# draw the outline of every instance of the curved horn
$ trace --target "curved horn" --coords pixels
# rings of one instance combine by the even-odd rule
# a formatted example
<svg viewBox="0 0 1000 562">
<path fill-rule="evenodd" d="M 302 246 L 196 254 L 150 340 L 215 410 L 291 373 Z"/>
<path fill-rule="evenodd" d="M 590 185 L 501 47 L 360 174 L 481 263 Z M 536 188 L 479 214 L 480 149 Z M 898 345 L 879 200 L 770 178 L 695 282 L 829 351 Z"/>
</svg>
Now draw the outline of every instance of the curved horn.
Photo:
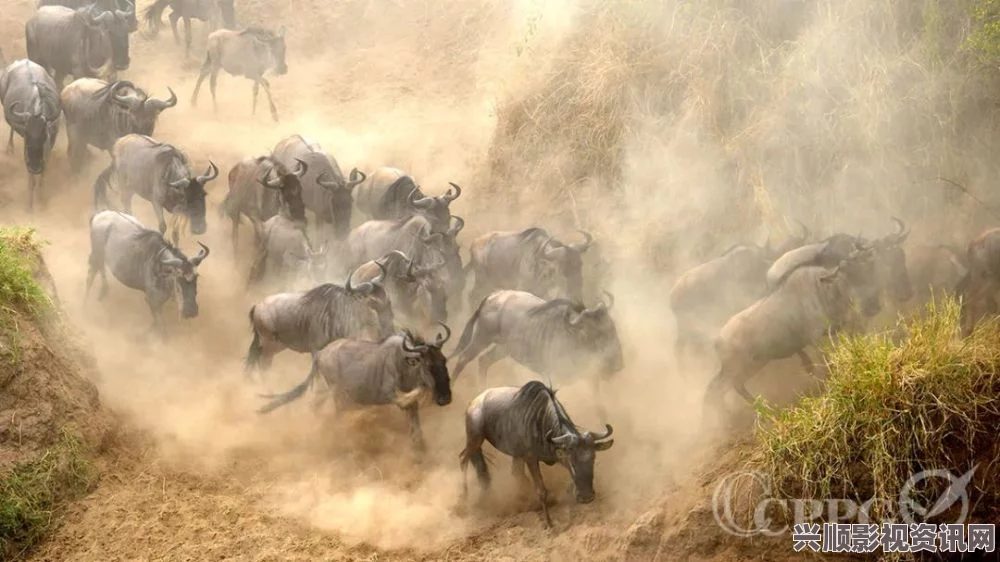
<svg viewBox="0 0 1000 562">
<path fill-rule="evenodd" d="M 9 111 L 14 115 L 21 119 L 27 119 L 31 117 L 31 113 L 18 110 L 17 107 L 23 106 L 22 102 L 18 101 L 13 103 L 10 108 Z"/>
<path fill-rule="evenodd" d="M 340 184 L 331 178 L 330 174 L 328 172 L 324 171 L 315 179 L 318 184 L 326 189 L 336 189 L 340 187 Z"/>
<path fill-rule="evenodd" d="M 553 254 L 554 248 L 551 248 L 551 244 L 554 239 L 554 237 L 550 235 L 543 243 L 541 247 L 542 253 L 544 258 L 551 259 L 555 258 L 555 255 Z"/>
<path fill-rule="evenodd" d="M 380 274 L 375 278 L 370 281 L 373 286 L 382 283 L 386 277 L 387 273 L 387 269 L 386 269 L 385 265 L 378 262 L 375 263 L 380 269 Z"/>
<path fill-rule="evenodd" d="M 553 444 L 560 447 L 565 447 L 569 445 L 573 440 L 575 436 L 571 432 L 566 432 L 561 435 L 554 437 L 549 436 L 548 440 Z"/>
<path fill-rule="evenodd" d="M 445 235 L 442 233 L 438 232 L 436 233 L 430 233 L 426 235 L 421 236 L 421 240 L 425 243 L 431 243 L 432 240 L 439 239 Z"/>
<path fill-rule="evenodd" d="M 169 249 L 165 247 L 160 250 L 158 254 L 159 261 L 164 265 L 176 267 L 183 265 L 183 261 L 180 259 L 168 254 L 166 256 L 162 255 Z"/>
<path fill-rule="evenodd" d="M 440 348 L 449 340 L 452 332 L 450 328 L 443 322 L 437 322 L 444 328 L 445 332 L 444 334 L 439 334 L 436 340 L 435 346 Z"/>
<path fill-rule="evenodd" d="M 581 230 L 577 230 L 585 237 L 585 241 L 581 244 L 577 244 L 573 245 L 574 249 L 582 253 L 589 249 L 593 243 L 593 236 L 589 232 Z"/>
<path fill-rule="evenodd" d="M 408 200 L 413 206 L 421 208 L 426 208 L 433 204 L 433 200 L 429 197 L 417 197 L 417 193 L 419 192 L 419 187 L 415 186 L 408 196 Z"/>
<path fill-rule="evenodd" d="M 298 165 L 296 169 L 293 174 L 300 178 L 307 172 L 308 166 L 303 160 L 296 158 Z"/>
<path fill-rule="evenodd" d="M 606 303 L 603 303 L 608 311 L 614 306 L 615 301 L 614 297 L 610 292 L 606 290 L 602 290 L 602 292 L 608 299 Z"/>
<path fill-rule="evenodd" d="M 427 348 L 426 344 L 416 344 L 412 340 L 411 336 L 409 332 L 404 332 L 403 338 L 402 345 L 403 350 L 410 353 L 418 353 L 423 351 Z"/>
<path fill-rule="evenodd" d="M 453 201 L 459 197 L 462 192 L 462 188 L 458 185 L 452 182 L 448 182 L 451 187 L 443 196 L 448 202 Z M 454 189 L 454 195 L 451 194 Z"/>
<path fill-rule="evenodd" d="M 208 247 L 199 241 L 197 243 L 201 248 L 196 256 L 195 256 L 189 260 L 193 266 L 198 266 L 209 255 L 210 251 Z"/>
<path fill-rule="evenodd" d="M 349 273 L 348 277 L 345 283 L 345 289 L 350 294 L 360 293 L 365 294 L 369 293 L 375 286 L 370 282 L 365 282 L 357 287 L 353 287 L 351 282 L 354 274 L 358 270 L 356 269 Z"/>
<path fill-rule="evenodd" d="M 148 105 L 155 109 L 162 110 L 176 106 L 177 102 L 177 98 L 173 90 L 168 85 L 167 89 L 171 96 L 166 100 L 161 100 L 154 98 L 148 98 L 144 103 L 144 105 Z"/>
<path fill-rule="evenodd" d="M 892 220 L 896 223 L 897 227 L 897 232 L 891 235 L 891 240 L 896 244 L 900 244 L 906 239 L 910 232 L 903 221 L 896 217 L 892 217 Z"/>
<path fill-rule="evenodd" d="M 605 423 L 605 431 L 602 435 L 592 434 L 594 442 L 599 441 L 609 438 L 613 433 L 613 427 L 609 424 Z"/>
<path fill-rule="evenodd" d="M 454 221 L 456 223 L 448 230 L 447 235 L 450 236 L 455 236 L 464 228 L 465 222 L 462 217 L 453 215 L 450 220 Z"/>
<path fill-rule="evenodd" d="M 167 183 L 171 187 L 177 189 L 183 188 L 187 186 L 190 180 L 186 179 L 187 178 L 183 178 Z"/>
<path fill-rule="evenodd" d="M 209 159 L 209 165 L 206 174 L 197 177 L 196 179 L 200 184 L 204 184 L 217 178 L 219 171 L 216 165 Z"/>
<path fill-rule="evenodd" d="M 109 11 L 105 11 L 95 16 L 93 10 L 96 6 L 96 4 L 92 5 L 91 18 L 92 23 L 107 23 L 113 20 L 115 16 L 115 14 Z"/>
<path fill-rule="evenodd" d="M 362 183 L 367 179 L 367 175 L 362 172 L 356 168 L 353 168 L 349 175 L 350 180 L 346 183 L 345 188 L 350 190 Z"/>
</svg>

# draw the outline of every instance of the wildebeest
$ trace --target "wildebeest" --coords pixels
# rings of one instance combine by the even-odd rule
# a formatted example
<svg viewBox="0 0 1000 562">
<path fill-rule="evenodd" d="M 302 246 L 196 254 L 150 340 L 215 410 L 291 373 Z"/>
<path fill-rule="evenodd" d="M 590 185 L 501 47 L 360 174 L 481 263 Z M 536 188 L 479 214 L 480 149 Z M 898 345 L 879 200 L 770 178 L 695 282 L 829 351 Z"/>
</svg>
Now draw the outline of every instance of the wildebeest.
<svg viewBox="0 0 1000 562">
<path fill-rule="evenodd" d="M 335 339 L 350 338 L 380 341 L 392 334 L 394 319 L 391 303 L 381 283 L 385 277 L 385 271 L 377 279 L 354 286 L 350 274 L 343 287 L 329 282 L 306 291 L 288 292 L 271 295 L 251 307 L 249 316 L 253 337 L 245 361 L 247 376 L 256 368 L 263 372 L 268 369 L 275 354 L 287 348 L 300 353 L 310 353 L 318 351 Z"/>
<path fill-rule="evenodd" d="M 182 215 L 188 220 L 191 233 L 197 235 L 204 234 L 207 229 L 205 215 L 206 184 L 218 177 L 218 168 L 210 160 L 205 175 L 193 176 L 188 158 L 181 150 L 172 145 L 160 142 L 148 136 L 136 134 L 130 134 L 117 139 L 111 150 L 112 162 L 98 177 L 94 184 L 95 206 L 98 210 L 107 205 L 106 191 L 113 179 L 118 189 L 124 211 L 131 214 L 131 200 L 134 194 L 150 202 L 157 217 L 159 232 L 165 234 L 167 226 L 164 217 L 164 211 L 174 214 L 175 220 L 172 232 L 172 240 L 176 244 L 179 237 L 179 219 Z"/>
<path fill-rule="evenodd" d="M 289 281 L 294 287 L 304 283 L 314 284 L 322 281 L 326 260 L 325 256 L 326 250 L 325 245 L 314 251 L 303 226 L 280 214 L 272 217 L 260 225 L 255 221 L 256 255 L 248 277 L 247 288 L 270 278 Z"/>
<path fill-rule="evenodd" d="M 209 254 L 209 248 L 199 241 L 200 251 L 193 257 L 189 258 L 163 238 L 162 234 L 145 227 L 133 216 L 116 211 L 97 212 L 91 217 L 90 224 L 91 249 L 85 296 L 89 295 L 92 284 L 97 273 L 101 273 L 102 287 L 98 299 L 103 299 L 108 289 L 106 267 L 110 268 L 114 277 L 126 287 L 144 292 L 153 317 L 153 329 L 159 328 L 162 335 L 161 308 L 172 296 L 176 296 L 182 318 L 195 318 L 199 311 L 197 300 L 198 267 Z"/>
<path fill-rule="evenodd" d="M 590 377 L 598 397 L 602 380 L 624 369 L 622 348 L 615 323 L 609 312 L 614 304 L 614 297 L 605 291 L 608 300 L 588 309 L 579 302 L 566 299 L 546 300 L 525 291 L 498 290 L 484 299 L 468 321 L 452 357 L 456 360 L 453 379 L 458 377 L 467 364 L 478 357 L 481 383 L 485 383 L 488 368 L 506 356 L 539 375 L 566 380 L 576 377 Z"/>
<path fill-rule="evenodd" d="M 263 76 L 266 71 L 273 68 L 276 75 L 286 75 L 284 26 L 276 32 L 256 27 L 251 27 L 239 31 L 222 29 L 213 32 L 209 35 L 207 53 L 192 95 L 192 106 L 196 105 L 199 91 L 203 80 L 210 75 L 210 90 L 216 112 L 217 108 L 215 93 L 217 78 L 220 70 L 225 70 L 229 75 L 245 77 L 253 81 L 253 95 L 252 114 L 255 114 L 259 89 L 263 86 L 270 108 L 273 121 L 278 122 L 278 114 L 271 95 L 269 83 Z"/>
<path fill-rule="evenodd" d="M 720 332 L 715 344 L 721 367 L 706 389 L 704 407 L 706 417 L 711 407 L 721 402 L 729 386 L 752 405 L 753 399 L 744 384 L 770 361 L 798 355 L 809 370 L 812 364 L 804 353 L 805 348 L 815 344 L 825 335 L 845 331 L 856 331 L 862 327 L 865 317 L 874 317 L 881 309 L 880 286 L 876 269 L 875 247 L 869 245 L 851 253 L 834 268 L 810 265 L 797 268 L 784 278 L 781 284 L 766 296 L 729 319 Z"/>
<path fill-rule="evenodd" d="M 490 475 L 481 447 L 486 440 L 499 451 L 513 458 L 512 472 L 523 484 L 527 484 L 524 471 L 526 465 L 541 505 L 546 527 L 552 526 L 547 504 L 547 492 L 540 472 L 539 461 L 551 466 L 558 463 L 565 467 L 571 475 L 577 502 L 585 504 L 593 501 L 595 494 L 593 486 L 595 452 L 608 450 L 614 444 L 612 425 L 606 424 L 604 433 L 580 432 L 551 388 L 539 381 L 530 381 L 520 387 L 496 387 L 485 390 L 470 402 L 465 415 L 467 444 L 460 455 L 460 466 L 463 473 L 463 496 L 467 495 L 465 472 L 469 462 L 475 467 L 480 484 L 486 489 L 490 483 Z"/>
<path fill-rule="evenodd" d="M 191 19 L 200 20 L 208 24 L 210 31 L 218 29 L 221 25 L 231 30 L 235 25 L 234 0 L 156 0 L 143 11 L 143 18 L 146 22 L 153 37 L 157 35 L 161 26 L 161 15 L 168 6 L 172 9 L 169 18 L 175 43 L 179 45 L 180 41 L 177 26 L 179 20 L 183 18 L 185 31 L 185 56 L 189 56 L 191 44 Z"/>
<path fill-rule="evenodd" d="M 287 393 L 269 397 L 273 400 L 258 412 L 265 413 L 303 396 L 318 375 L 323 378 L 335 401 L 336 414 L 341 414 L 351 406 L 377 406 L 394 404 L 405 412 L 409 422 L 411 438 L 416 451 L 421 454 L 425 448 L 419 417 L 419 397 L 429 389 L 437 406 L 447 406 L 452 400 L 449 374 L 441 348 L 450 335 L 450 329 L 442 323 L 445 330 L 433 343 L 426 342 L 407 331 L 392 335 L 378 342 L 347 338 L 334 341 L 313 354 L 312 367 L 305 380 Z M 317 403 L 317 408 L 328 395 L 324 394 Z"/>
<path fill-rule="evenodd" d="M 425 195 L 411 177 L 401 170 L 390 167 L 382 167 L 373 172 L 356 190 L 355 198 L 358 209 L 376 220 L 384 220 L 401 219 L 414 214 L 422 214 L 430 220 L 433 232 L 446 232 L 450 225 L 450 203 L 462 194 L 461 186 L 449 182 L 450 187 L 444 195 L 435 197 Z"/>
<path fill-rule="evenodd" d="M 128 134 L 154 135 L 157 120 L 161 112 L 176 105 L 177 99 L 172 89 L 168 87 L 170 98 L 163 100 L 151 97 L 142 89 L 127 81 L 108 82 L 94 78 L 81 78 L 72 82 L 63 89 L 60 97 L 65 115 L 69 155 L 73 170 L 78 171 L 86 157 L 88 144 L 109 153 L 116 140 Z"/>
<path fill-rule="evenodd" d="M 130 33 L 135 32 L 138 28 L 138 21 L 136 17 L 135 0 L 38 0 L 35 7 L 52 6 L 63 6 L 74 9 L 83 8 L 93 4 L 100 10 L 109 11 L 119 10 L 126 14 L 127 26 L 126 30 Z M 120 68 L 117 70 L 125 70 L 125 68 Z"/>
<path fill-rule="evenodd" d="M 961 298 L 960 328 L 962 337 L 970 336 L 979 320 L 994 315 L 1000 310 L 995 296 L 1000 288 L 1000 228 L 992 228 L 985 231 L 968 243 L 966 255 L 967 271 L 955 290 Z"/>
<path fill-rule="evenodd" d="M 377 259 L 395 250 L 403 253 L 420 268 L 443 263 L 446 274 L 445 281 L 451 295 L 460 297 L 464 286 L 465 277 L 456 240 L 458 234 L 464 226 L 464 220 L 460 217 L 452 217 L 452 226 L 444 233 L 433 233 L 430 221 L 424 216 L 417 215 L 406 218 L 393 220 L 369 220 L 353 229 L 347 239 L 343 266 L 350 268 L 358 266 L 368 261 Z"/>
<path fill-rule="evenodd" d="M 932 299 L 939 299 L 945 295 L 954 293 L 967 272 L 966 252 L 956 247 L 943 245 L 918 245 L 906 249 L 906 267 L 914 289 L 911 311 L 919 313 Z"/>
<path fill-rule="evenodd" d="M 234 256 L 238 247 L 238 236 L 241 217 L 245 216 L 253 223 L 261 223 L 279 214 L 304 226 L 306 221 L 305 208 L 301 180 L 308 172 L 309 166 L 304 160 L 297 160 L 293 168 L 287 167 L 281 162 L 269 156 L 248 157 L 234 165 L 228 173 L 228 191 L 219 209 L 220 217 L 227 216 L 232 222 L 232 239 Z"/>
<path fill-rule="evenodd" d="M 62 88 L 64 78 L 68 75 L 78 78 L 87 77 L 110 78 L 115 70 L 128 69 L 129 61 L 128 34 L 131 26 L 130 20 L 134 15 L 134 7 L 125 10 L 102 10 L 94 4 L 76 9 L 59 6 L 43 6 L 25 25 L 26 50 L 28 58 L 50 71 L 58 89 Z"/>
<path fill-rule="evenodd" d="M 791 238 L 777 248 L 772 247 L 770 236 L 764 244 L 741 243 L 733 245 L 721 255 L 686 271 L 676 279 L 669 293 L 670 304 L 676 323 L 675 355 L 681 361 L 690 350 L 702 351 L 709 346 L 723 324 L 734 314 L 752 304 L 767 293 L 768 288 L 766 274 L 776 259 L 798 247 L 808 239 L 809 230 L 800 223 L 802 233 Z"/>
<path fill-rule="evenodd" d="M 0 103 L 3 107 L 5 120 L 11 128 L 7 149 L 8 153 L 13 152 L 13 138 L 15 131 L 24 140 L 24 159 L 28 175 L 28 209 L 33 209 L 36 187 L 40 188 L 47 160 L 58 134 L 61 109 L 57 88 L 52 78 L 41 66 L 27 59 L 20 59 L 7 66 L 0 77 Z"/>
<path fill-rule="evenodd" d="M 352 190 L 366 180 L 366 175 L 355 168 L 351 170 L 348 181 L 346 180 L 335 158 L 323 150 L 319 144 L 296 134 L 281 139 L 272 150 L 272 157 L 290 168 L 298 159 L 309 164 L 309 170 L 301 179 L 303 198 L 306 208 L 315 214 L 318 231 L 319 225 L 332 225 L 334 240 L 345 240 L 350 230 L 353 204 Z"/>
<path fill-rule="evenodd" d="M 576 244 L 563 244 L 542 228 L 533 227 L 518 231 L 495 231 L 480 236 L 470 244 L 470 260 L 467 268 L 475 273 L 475 283 L 469 295 L 469 306 L 473 307 L 493 291 L 503 289 L 526 291 L 543 298 L 551 297 L 553 291 L 565 292 L 561 296 L 576 300 L 581 299 L 582 287 L 582 256 L 593 243 L 593 235 L 580 230 L 586 241 Z"/>
<path fill-rule="evenodd" d="M 409 324 L 421 327 L 446 322 L 448 317 L 444 264 L 431 264 L 427 266 L 418 266 L 403 253 L 398 251 L 392 251 L 377 260 L 366 262 L 357 268 L 356 273 L 358 281 L 367 281 L 380 274 L 379 264 L 385 267 L 387 273 L 384 285 L 396 314 Z"/>
</svg>

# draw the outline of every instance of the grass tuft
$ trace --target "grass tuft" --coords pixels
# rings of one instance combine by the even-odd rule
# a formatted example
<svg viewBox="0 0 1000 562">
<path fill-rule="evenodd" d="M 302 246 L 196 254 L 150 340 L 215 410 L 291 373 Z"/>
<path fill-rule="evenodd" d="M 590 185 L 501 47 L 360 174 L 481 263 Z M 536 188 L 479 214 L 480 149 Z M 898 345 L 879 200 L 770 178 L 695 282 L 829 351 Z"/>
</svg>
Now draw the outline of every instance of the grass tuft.
<svg viewBox="0 0 1000 562">
<path fill-rule="evenodd" d="M 40 259 L 40 241 L 36 239 L 34 229 L 26 228 L 2 227 L 0 231 L 0 339 L 0 363 L 15 367 L 20 364 L 21 357 L 18 334 L 18 319 L 23 315 L 33 318 L 37 318 L 52 308 L 52 300 L 35 278 L 35 271 Z"/>
</svg>

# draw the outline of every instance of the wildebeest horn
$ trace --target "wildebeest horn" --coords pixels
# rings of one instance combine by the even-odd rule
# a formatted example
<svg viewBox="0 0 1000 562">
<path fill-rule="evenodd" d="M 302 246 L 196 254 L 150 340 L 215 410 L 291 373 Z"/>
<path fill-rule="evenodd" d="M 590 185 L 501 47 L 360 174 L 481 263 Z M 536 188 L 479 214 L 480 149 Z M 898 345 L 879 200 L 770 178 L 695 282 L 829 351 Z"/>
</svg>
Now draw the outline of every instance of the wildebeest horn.
<svg viewBox="0 0 1000 562">
<path fill-rule="evenodd" d="M 554 237 L 550 235 L 543 243 L 542 248 L 542 252 L 544 257 L 551 259 L 555 258 L 554 252 L 555 248 L 551 248 Z"/>
<path fill-rule="evenodd" d="M 442 238 L 445 234 L 438 232 L 436 233 L 430 233 L 426 235 L 421 237 L 422 241 L 425 243 L 429 243 L 433 240 Z"/>
<path fill-rule="evenodd" d="M 350 180 L 346 183 L 345 188 L 350 190 L 365 181 L 367 178 L 366 174 L 365 174 L 356 168 L 353 168 L 349 175 Z"/>
<path fill-rule="evenodd" d="M 158 258 L 160 262 L 164 265 L 175 267 L 179 267 L 183 265 L 183 261 L 177 257 L 167 254 L 166 256 L 162 255 L 167 252 L 168 249 L 165 247 L 160 250 L 158 254 Z"/>
<path fill-rule="evenodd" d="M 116 15 L 109 11 L 105 11 L 95 16 L 93 10 L 91 12 L 91 18 L 92 22 L 97 23 L 106 23 L 112 21 L 115 16 Z M 96 7 L 95 3 L 92 7 Z"/>
<path fill-rule="evenodd" d="M 892 217 L 892 220 L 896 223 L 897 227 L 897 232 L 890 236 L 890 240 L 895 244 L 900 244 L 905 241 L 909 234 L 909 230 L 906 226 L 904 222 L 900 219 L 896 217 Z"/>
<path fill-rule="evenodd" d="M 459 216 L 452 216 L 450 220 L 456 222 L 447 232 L 447 236 L 455 236 L 464 228 L 465 222 L 463 218 Z"/>
<path fill-rule="evenodd" d="M 416 344 L 412 340 L 411 336 L 409 332 L 404 332 L 402 344 L 402 348 L 407 352 L 412 353 L 418 353 L 427 349 L 426 344 Z"/>
<path fill-rule="evenodd" d="M 460 196 L 462 192 L 462 188 L 458 185 L 452 182 L 448 182 L 451 187 L 443 196 L 448 202 L 452 201 L 456 199 Z M 453 196 L 452 194 L 453 188 L 455 192 Z"/>
<path fill-rule="evenodd" d="M 593 241 L 593 236 L 588 232 L 581 230 L 577 230 L 587 239 L 581 244 L 577 244 L 573 245 L 573 248 L 581 253 L 586 251 L 592 245 Z"/>
<path fill-rule="evenodd" d="M 416 207 L 425 208 L 429 207 L 434 201 L 429 197 L 417 197 L 417 193 L 419 192 L 419 186 L 415 186 L 409 195 L 408 199 L 411 204 Z"/>
<path fill-rule="evenodd" d="M 293 174 L 300 178 L 307 172 L 308 166 L 303 160 L 296 158 L 298 165 L 296 169 Z"/>
<path fill-rule="evenodd" d="M 602 302 L 606 309 L 606 310 L 610 310 L 614 305 L 615 301 L 614 296 L 610 292 L 606 290 L 602 290 L 602 294 L 607 297 L 607 302 Z"/>
<path fill-rule="evenodd" d="M 609 438 L 613 433 L 613 427 L 609 424 L 605 423 L 605 431 L 602 435 L 592 434 L 594 442 L 599 441 Z"/>
<path fill-rule="evenodd" d="M 204 184 L 217 178 L 219 171 L 216 165 L 209 159 L 209 165 L 207 170 L 205 174 L 197 177 L 196 179 L 199 184 Z"/>
<path fill-rule="evenodd" d="M 144 101 L 144 105 L 148 105 L 156 109 L 161 110 L 168 108 L 173 107 L 177 104 L 177 98 L 173 90 L 168 86 L 167 88 L 171 96 L 166 101 L 153 98 L 149 98 Z"/>
<path fill-rule="evenodd" d="M 555 437 L 549 436 L 549 441 L 553 444 L 560 447 L 565 447 L 569 445 L 573 440 L 575 436 L 571 432 L 567 432 L 563 434 Z"/>
<path fill-rule="evenodd" d="M 452 332 L 450 328 L 443 322 L 438 321 L 438 324 L 442 326 L 445 330 L 444 334 L 438 334 L 436 341 L 435 346 L 440 348 L 445 343 L 449 340 Z"/>
<path fill-rule="evenodd" d="M 315 179 L 318 184 L 326 189 L 335 189 L 341 186 L 340 184 L 331 178 L 330 174 L 328 172 L 324 171 Z"/>
<path fill-rule="evenodd" d="M 16 116 L 21 119 L 27 119 L 31 116 L 30 112 L 25 112 L 17 110 L 16 108 L 23 105 L 22 102 L 18 101 L 11 105 L 10 112 Z"/>
<path fill-rule="evenodd" d="M 365 282 L 354 288 L 351 283 L 354 273 L 356 273 L 357 269 L 353 270 L 348 277 L 345 284 L 345 288 L 349 294 L 353 294 L 357 293 L 368 294 L 380 283 L 385 279 L 386 273 L 386 267 L 381 263 L 375 260 L 375 264 L 380 268 L 380 275 L 370 281 Z"/>
<path fill-rule="evenodd" d="M 192 265 L 197 266 L 206 258 L 207 258 L 210 252 L 208 247 L 199 241 L 198 244 L 201 248 L 196 256 L 193 257 L 189 260 Z"/>
<path fill-rule="evenodd" d="M 186 179 L 187 178 L 182 178 L 168 183 L 169 186 L 173 188 L 182 188 L 187 186 L 190 180 Z"/>
</svg>

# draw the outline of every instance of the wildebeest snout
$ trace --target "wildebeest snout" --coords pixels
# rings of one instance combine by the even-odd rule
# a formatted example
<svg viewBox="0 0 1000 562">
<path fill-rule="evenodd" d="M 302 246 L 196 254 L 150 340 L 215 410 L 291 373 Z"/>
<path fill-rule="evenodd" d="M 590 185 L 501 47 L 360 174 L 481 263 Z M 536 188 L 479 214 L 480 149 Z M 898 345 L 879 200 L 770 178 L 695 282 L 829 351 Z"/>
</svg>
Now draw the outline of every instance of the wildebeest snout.
<svg viewBox="0 0 1000 562">
<path fill-rule="evenodd" d="M 452 399 L 450 393 L 446 395 L 440 395 L 435 398 L 435 401 L 438 406 L 445 406 L 451 403 Z"/>
<path fill-rule="evenodd" d="M 190 230 L 193 235 L 201 235 L 205 234 L 207 230 L 207 226 L 206 222 L 203 218 L 202 220 L 194 220 L 190 221 Z"/>
<path fill-rule="evenodd" d="M 588 504 L 592 502 L 595 498 L 596 494 L 592 491 L 582 493 L 578 491 L 576 494 L 576 499 L 577 503 L 584 504 Z"/>
<path fill-rule="evenodd" d="M 185 301 L 182 307 L 181 314 L 182 318 L 188 319 L 197 317 L 199 312 L 199 305 L 195 302 L 191 302 Z"/>
</svg>

